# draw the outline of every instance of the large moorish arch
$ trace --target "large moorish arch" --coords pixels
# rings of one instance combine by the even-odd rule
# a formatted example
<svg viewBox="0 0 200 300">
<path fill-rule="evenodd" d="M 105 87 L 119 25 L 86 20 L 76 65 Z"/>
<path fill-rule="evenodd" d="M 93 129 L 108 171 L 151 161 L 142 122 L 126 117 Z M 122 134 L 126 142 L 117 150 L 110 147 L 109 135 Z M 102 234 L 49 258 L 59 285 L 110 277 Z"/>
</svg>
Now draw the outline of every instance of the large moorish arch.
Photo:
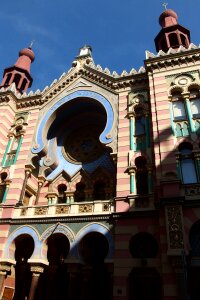
<svg viewBox="0 0 200 300">
<path fill-rule="evenodd" d="M 116 151 L 116 132 L 115 130 L 117 119 L 116 107 L 106 98 L 102 95 L 95 92 L 82 90 L 70 94 L 61 99 L 52 106 L 45 114 L 39 124 L 32 150 L 34 156 L 44 157 L 40 163 L 51 170 L 48 179 L 53 179 L 64 170 L 71 176 L 72 176 L 84 166 L 91 171 L 101 164 L 102 158 L 103 156 L 106 164 L 110 158 L 104 157 L 108 150 L 114 152 Z M 73 155 L 75 153 L 73 149 L 64 149 L 69 140 L 72 146 L 74 135 L 84 139 L 80 143 L 79 148 L 82 147 L 82 152 L 79 153 L 74 157 L 70 157 L 69 153 Z M 87 157 L 81 157 L 81 161 L 77 161 L 77 157 L 82 156 L 84 146 L 88 148 L 90 160 L 84 159 Z M 85 133 L 85 137 L 81 137 L 81 133 Z M 89 141 L 85 140 L 89 134 Z M 92 150 L 95 148 L 95 154 Z M 92 163 L 94 167 L 90 167 Z M 88 143 L 84 145 L 85 141 Z"/>
</svg>

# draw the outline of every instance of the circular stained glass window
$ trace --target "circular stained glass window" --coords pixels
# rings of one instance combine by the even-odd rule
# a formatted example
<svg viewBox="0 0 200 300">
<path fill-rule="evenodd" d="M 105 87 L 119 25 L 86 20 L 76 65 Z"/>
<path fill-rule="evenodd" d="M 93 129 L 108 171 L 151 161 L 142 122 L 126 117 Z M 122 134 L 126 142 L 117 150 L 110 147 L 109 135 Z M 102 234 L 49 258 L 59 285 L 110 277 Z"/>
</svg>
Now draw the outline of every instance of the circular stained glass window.
<svg viewBox="0 0 200 300">
<path fill-rule="evenodd" d="M 64 142 L 63 151 L 63 153 L 66 159 L 74 163 L 86 163 L 91 162 L 97 159 L 102 155 L 105 148 L 104 147 L 99 140 L 100 133 L 101 133 L 97 125 L 91 125 L 89 126 L 85 126 L 74 131 L 68 135 Z"/>
</svg>

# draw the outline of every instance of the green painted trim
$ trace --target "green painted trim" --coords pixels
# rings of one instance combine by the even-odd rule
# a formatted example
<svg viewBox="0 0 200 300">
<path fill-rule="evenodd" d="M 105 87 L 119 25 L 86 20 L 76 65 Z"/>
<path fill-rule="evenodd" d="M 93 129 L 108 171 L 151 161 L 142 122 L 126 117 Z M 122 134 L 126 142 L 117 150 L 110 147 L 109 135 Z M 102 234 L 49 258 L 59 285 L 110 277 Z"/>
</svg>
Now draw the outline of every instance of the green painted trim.
<svg viewBox="0 0 200 300">
<path fill-rule="evenodd" d="M 22 144 L 23 138 L 22 136 L 21 136 L 19 141 L 16 153 L 13 164 L 17 164 L 16 163 L 20 149 Z"/>
<path fill-rule="evenodd" d="M 6 187 L 2 201 L 2 203 L 5 203 L 7 196 L 9 188 L 7 185 Z"/>
<path fill-rule="evenodd" d="M 130 193 L 133 194 L 135 193 L 135 176 L 132 172 L 130 175 Z"/>
<path fill-rule="evenodd" d="M 146 148 L 149 148 L 150 146 L 150 135 L 149 124 L 149 120 L 148 116 L 145 116 L 145 125 L 146 139 Z"/>
<path fill-rule="evenodd" d="M 5 153 L 4 154 L 2 161 L 2 166 L 5 166 L 6 158 L 11 144 L 12 138 L 9 138 Z"/>
<path fill-rule="evenodd" d="M 135 128 L 134 127 L 134 123 L 133 118 L 130 118 L 130 150 L 136 151 L 135 147 L 134 138 L 134 132 Z"/>
<path fill-rule="evenodd" d="M 186 105 L 188 117 L 189 121 L 190 129 L 191 132 L 195 132 L 194 122 L 193 122 L 191 110 L 190 106 L 190 102 L 189 99 L 186 99 Z"/>
<path fill-rule="evenodd" d="M 174 136 L 176 136 L 175 128 L 173 120 L 174 120 L 173 111 L 172 101 L 171 103 L 170 101 L 170 116 L 172 131 Z"/>
</svg>

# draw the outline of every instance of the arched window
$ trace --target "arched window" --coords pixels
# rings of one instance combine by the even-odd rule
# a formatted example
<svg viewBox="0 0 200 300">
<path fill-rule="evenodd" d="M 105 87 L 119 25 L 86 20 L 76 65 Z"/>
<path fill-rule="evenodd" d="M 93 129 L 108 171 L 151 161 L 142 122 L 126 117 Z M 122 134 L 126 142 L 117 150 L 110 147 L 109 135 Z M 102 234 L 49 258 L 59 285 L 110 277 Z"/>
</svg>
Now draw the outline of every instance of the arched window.
<svg viewBox="0 0 200 300">
<path fill-rule="evenodd" d="M 85 201 L 85 187 L 86 187 L 84 183 L 80 182 L 76 184 L 76 190 L 74 194 L 74 201 L 76 202 L 80 202 Z"/>
<path fill-rule="evenodd" d="M 188 136 L 189 134 L 189 126 L 187 122 L 184 122 L 182 126 L 182 135 L 184 136 Z"/>
<path fill-rule="evenodd" d="M 177 34 L 176 33 L 172 33 L 167 37 L 169 37 L 170 47 L 174 48 L 178 48 L 179 47 L 179 43 Z"/>
<path fill-rule="evenodd" d="M 23 79 L 22 86 L 21 84 L 20 90 L 23 92 L 25 88 L 27 83 L 27 79 Z"/>
<path fill-rule="evenodd" d="M 9 73 L 8 75 L 7 73 L 7 79 L 6 77 L 5 85 L 8 85 L 10 81 L 12 74 L 13 73 Z"/>
<path fill-rule="evenodd" d="M 19 83 L 21 79 L 21 75 L 19 74 L 15 74 L 13 82 L 15 82 L 16 87 L 18 88 Z"/>
<path fill-rule="evenodd" d="M 137 194 L 148 194 L 148 171 L 146 165 L 146 159 L 143 157 L 138 157 L 137 159 L 136 157 L 135 164 L 137 169 L 136 172 L 136 182 Z"/>
<path fill-rule="evenodd" d="M 181 124 L 177 123 L 176 126 L 176 136 L 178 137 L 182 137 L 183 136 Z"/>
<path fill-rule="evenodd" d="M 167 52 L 168 50 L 167 42 L 165 37 L 161 39 L 160 43 L 160 47 L 159 48 L 163 50 L 161 51 Z"/>
<path fill-rule="evenodd" d="M 173 94 L 172 99 L 173 100 L 172 104 L 173 112 L 173 116 L 175 121 L 181 120 L 185 120 L 186 118 L 186 112 L 184 103 L 181 98 L 181 95 L 176 93 L 177 94 Z"/>
<path fill-rule="evenodd" d="M 131 254 L 133 258 L 154 258 L 157 256 L 158 252 L 158 245 L 157 241 L 154 236 L 146 232 L 140 232 L 132 237 L 129 244 L 129 249 Z"/>
<path fill-rule="evenodd" d="M 193 148 L 191 144 L 186 142 L 183 143 L 179 145 L 180 157 L 180 161 L 182 178 L 182 182 L 185 184 L 197 183 L 197 178 L 195 162 L 193 156 L 192 150 Z"/>
<path fill-rule="evenodd" d="M 145 134 L 145 118 L 142 116 L 138 117 L 137 117 L 135 121 L 135 134 L 136 136 L 140 136 Z"/>
<path fill-rule="evenodd" d="M 190 90 L 190 98 L 191 112 L 194 119 L 196 118 L 200 118 L 200 99 L 199 90 L 197 89 L 194 89 Z"/>
<path fill-rule="evenodd" d="M 195 130 L 198 135 L 200 134 L 200 121 L 195 121 Z"/>
<path fill-rule="evenodd" d="M 180 33 L 181 42 L 184 47 L 187 47 L 187 40 L 185 35 L 181 34 Z"/>
<path fill-rule="evenodd" d="M 99 180 L 94 183 L 93 195 L 93 199 L 96 200 L 105 200 L 106 198 L 106 194 L 105 190 L 106 184 L 101 180 Z"/>
<path fill-rule="evenodd" d="M 66 193 L 65 193 L 67 189 L 66 185 L 64 184 L 60 184 L 58 187 L 58 203 L 66 203 Z"/>
<path fill-rule="evenodd" d="M 15 163 L 17 151 L 19 146 L 20 138 L 20 136 L 16 136 L 18 137 L 13 137 L 9 148 L 6 156 L 5 166 L 8 167 Z"/>
</svg>

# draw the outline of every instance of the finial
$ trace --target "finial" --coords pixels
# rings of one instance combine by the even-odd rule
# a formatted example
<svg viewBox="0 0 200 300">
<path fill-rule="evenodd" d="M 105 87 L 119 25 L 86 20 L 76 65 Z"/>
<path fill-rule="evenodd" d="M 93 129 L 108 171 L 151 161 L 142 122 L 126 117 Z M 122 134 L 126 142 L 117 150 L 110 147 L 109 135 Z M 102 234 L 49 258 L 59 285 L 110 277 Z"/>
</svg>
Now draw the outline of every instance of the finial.
<svg viewBox="0 0 200 300">
<path fill-rule="evenodd" d="M 28 48 L 32 49 L 33 43 L 34 45 L 35 40 L 32 40 Z"/>
<path fill-rule="evenodd" d="M 166 11 L 167 9 L 168 3 L 164 2 L 162 5 L 165 9 Z"/>
</svg>

